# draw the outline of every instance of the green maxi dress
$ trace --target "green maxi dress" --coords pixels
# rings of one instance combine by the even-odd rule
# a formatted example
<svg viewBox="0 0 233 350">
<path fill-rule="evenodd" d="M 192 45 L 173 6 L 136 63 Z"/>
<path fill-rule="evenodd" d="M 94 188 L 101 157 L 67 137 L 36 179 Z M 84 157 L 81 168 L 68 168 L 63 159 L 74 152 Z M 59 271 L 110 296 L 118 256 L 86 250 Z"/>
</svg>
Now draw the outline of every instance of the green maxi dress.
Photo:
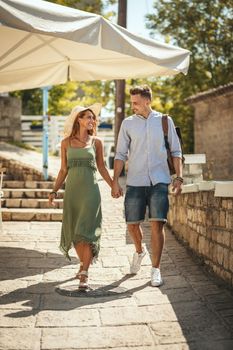
<svg viewBox="0 0 233 350">
<path fill-rule="evenodd" d="M 101 202 L 99 187 L 97 182 L 96 173 L 95 146 L 93 142 L 90 147 L 80 148 L 69 146 L 67 150 L 67 159 L 68 173 L 66 181 L 63 205 L 63 217 L 61 233 L 60 249 L 67 258 L 71 260 L 68 253 L 71 247 L 77 243 L 82 242 L 89 243 L 91 246 L 94 259 L 97 259 L 100 247 L 101 225 L 102 221 Z"/>
</svg>

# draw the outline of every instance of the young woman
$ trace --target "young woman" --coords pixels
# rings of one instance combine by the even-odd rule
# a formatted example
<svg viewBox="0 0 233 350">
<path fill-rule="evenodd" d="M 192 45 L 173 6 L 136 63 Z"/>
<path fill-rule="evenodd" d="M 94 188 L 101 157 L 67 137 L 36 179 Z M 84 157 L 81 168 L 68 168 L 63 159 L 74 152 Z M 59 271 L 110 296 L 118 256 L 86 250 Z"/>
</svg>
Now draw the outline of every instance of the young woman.
<svg viewBox="0 0 233 350">
<path fill-rule="evenodd" d="M 70 259 L 68 252 L 73 245 L 80 260 L 80 269 L 76 276 L 80 280 L 79 285 L 80 288 L 88 288 L 88 269 L 93 259 L 98 257 L 100 247 L 101 227 L 102 218 L 101 207 L 101 200 L 99 188 L 96 177 L 96 167 L 103 178 L 112 188 L 112 180 L 105 166 L 103 155 L 103 145 L 100 139 L 95 136 L 97 119 L 101 109 L 101 104 L 98 103 L 86 108 L 77 105 L 72 111 L 65 123 L 64 132 L 65 137 L 61 144 L 61 167 L 56 180 L 53 191 L 49 195 L 49 203 L 54 206 L 54 199 L 66 178 L 65 191 L 63 205 L 63 218 L 61 234 L 60 248 L 67 258 Z"/>
</svg>

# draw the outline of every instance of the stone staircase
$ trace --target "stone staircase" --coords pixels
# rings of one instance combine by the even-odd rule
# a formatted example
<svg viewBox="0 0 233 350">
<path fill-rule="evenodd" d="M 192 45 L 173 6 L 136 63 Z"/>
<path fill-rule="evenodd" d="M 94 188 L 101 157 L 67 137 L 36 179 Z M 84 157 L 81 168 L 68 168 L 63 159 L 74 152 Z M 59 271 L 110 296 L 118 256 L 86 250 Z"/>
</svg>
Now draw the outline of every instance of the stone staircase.
<svg viewBox="0 0 233 350">
<path fill-rule="evenodd" d="M 5 175 L 3 183 L 3 196 L 1 206 L 2 204 L 2 217 L 3 221 L 61 221 L 62 219 L 63 195 L 65 190 L 59 190 L 56 202 L 56 208 L 50 208 L 48 201 L 48 195 L 53 187 L 53 181 L 30 181 L 12 180 L 13 175 Z"/>
</svg>

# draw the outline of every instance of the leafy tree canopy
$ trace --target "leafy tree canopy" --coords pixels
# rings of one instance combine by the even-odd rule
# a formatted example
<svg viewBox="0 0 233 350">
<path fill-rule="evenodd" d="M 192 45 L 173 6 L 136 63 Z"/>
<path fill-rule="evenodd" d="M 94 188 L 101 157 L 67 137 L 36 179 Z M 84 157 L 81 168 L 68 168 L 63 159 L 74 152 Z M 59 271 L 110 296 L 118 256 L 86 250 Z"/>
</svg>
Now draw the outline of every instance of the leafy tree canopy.
<svg viewBox="0 0 233 350">
<path fill-rule="evenodd" d="M 232 0 L 226 0 L 154 0 L 154 13 L 146 15 L 147 26 L 151 31 L 151 37 L 159 33 L 163 35 L 166 42 L 191 50 L 190 67 L 187 77 L 180 74 L 176 77 L 164 79 L 155 79 L 151 84 L 155 97 L 155 101 L 160 104 L 159 108 L 164 112 L 168 112 L 174 116 L 175 121 L 181 125 L 184 136 L 185 146 L 185 152 L 193 152 L 193 111 L 185 103 L 186 98 L 198 92 L 207 90 L 211 88 L 226 84 L 233 81 L 233 48 L 232 44 L 233 34 L 233 15 Z"/>
</svg>

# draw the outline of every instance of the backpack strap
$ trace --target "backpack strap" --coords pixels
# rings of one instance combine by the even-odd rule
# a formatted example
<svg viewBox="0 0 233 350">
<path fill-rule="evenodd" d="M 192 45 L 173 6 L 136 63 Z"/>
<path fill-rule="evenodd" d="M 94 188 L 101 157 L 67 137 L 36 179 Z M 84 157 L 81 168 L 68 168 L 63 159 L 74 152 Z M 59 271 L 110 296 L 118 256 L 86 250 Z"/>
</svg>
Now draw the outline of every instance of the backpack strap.
<svg viewBox="0 0 233 350">
<path fill-rule="evenodd" d="M 164 136 L 168 136 L 168 115 L 164 114 L 163 116 L 162 114 L 162 125 Z"/>
<path fill-rule="evenodd" d="M 170 150 L 170 148 L 168 140 L 168 115 L 162 115 L 162 125 L 164 136 L 165 145 L 166 149 Z"/>
</svg>

